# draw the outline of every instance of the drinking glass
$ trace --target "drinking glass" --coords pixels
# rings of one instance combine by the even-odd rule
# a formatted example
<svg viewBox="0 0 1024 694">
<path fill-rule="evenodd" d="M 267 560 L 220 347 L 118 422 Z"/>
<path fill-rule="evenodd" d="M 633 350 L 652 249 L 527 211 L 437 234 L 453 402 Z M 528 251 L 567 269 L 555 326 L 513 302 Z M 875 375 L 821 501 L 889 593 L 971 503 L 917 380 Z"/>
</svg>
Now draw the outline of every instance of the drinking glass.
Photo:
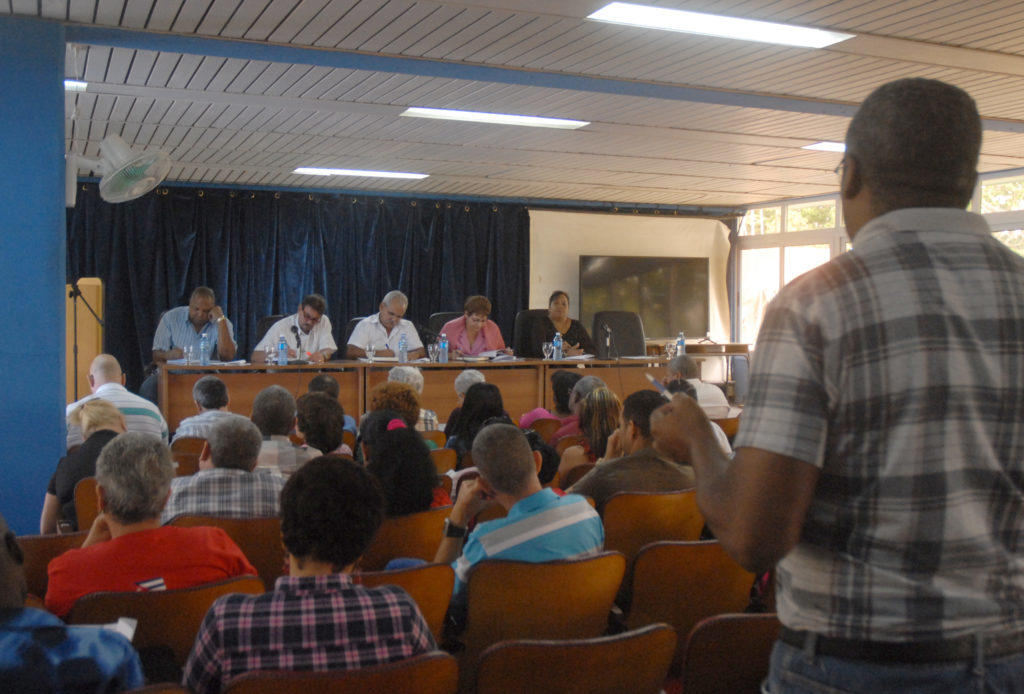
<svg viewBox="0 0 1024 694">
<path fill-rule="evenodd" d="M 434 363 L 438 362 L 440 350 L 440 345 L 436 342 L 428 345 L 428 352 L 430 361 Z"/>
<path fill-rule="evenodd" d="M 675 356 L 676 348 L 676 344 L 674 341 L 670 341 L 665 344 L 665 352 L 666 356 L 670 359 Z"/>
<path fill-rule="evenodd" d="M 268 344 L 265 351 L 266 352 L 265 363 L 268 365 L 276 364 L 276 347 L 272 344 Z"/>
<path fill-rule="evenodd" d="M 191 345 L 184 347 L 184 357 L 186 365 L 191 365 L 199 362 L 196 355 L 196 348 Z"/>
<path fill-rule="evenodd" d="M 371 343 L 366 346 L 365 351 L 367 359 L 371 362 L 374 362 L 375 346 Z"/>
<path fill-rule="evenodd" d="M 542 342 L 542 351 L 545 359 L 551 360 L 554 350 L 554 346 L 552 342 Z"/>
</svg>

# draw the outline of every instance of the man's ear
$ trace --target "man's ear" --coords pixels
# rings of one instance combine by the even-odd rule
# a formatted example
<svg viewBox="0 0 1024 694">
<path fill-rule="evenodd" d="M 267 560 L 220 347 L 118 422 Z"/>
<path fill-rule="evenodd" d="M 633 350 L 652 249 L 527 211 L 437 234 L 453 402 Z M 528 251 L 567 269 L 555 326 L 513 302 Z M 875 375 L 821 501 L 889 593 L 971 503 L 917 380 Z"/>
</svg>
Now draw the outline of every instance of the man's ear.
<svg viewBox="0 0 1024 694">
<path fill-rule="evenodd" d="M 843 168 L 843 177 L 841 183 L 841 198 L 851 199 L 859 195 L 864 185 L 863 178 L 863 171 L 861 166 L 855 158 L 847 156 Z"/>
<path fill-rule="evenodd" d="M 97 484 L 95 488 L 98 509 L 102 512 L 106 512 L 105 495 L 105 491 L 101 485 Z"/>
<path fill-rule="evenodd" d="M 536 451 L 532 451 L 535 464 L 535 468 L 538 476 L 541 470 L 543 462 L 543 458 L 540 452 L 535 450 Z"/>
<path fill-rule="evenodd" d="M 120 382 L 122 386 L 126 385 L 126 374 L 122 372 L 120 379 Z"/>
<path fill-rule="evenodd" d="M 208 442 L 204 442 L 203 448 L 199 456 L 199 463 L 205 463 L 210 462 L 211 456 L 211 450 Z"/>
</svg>

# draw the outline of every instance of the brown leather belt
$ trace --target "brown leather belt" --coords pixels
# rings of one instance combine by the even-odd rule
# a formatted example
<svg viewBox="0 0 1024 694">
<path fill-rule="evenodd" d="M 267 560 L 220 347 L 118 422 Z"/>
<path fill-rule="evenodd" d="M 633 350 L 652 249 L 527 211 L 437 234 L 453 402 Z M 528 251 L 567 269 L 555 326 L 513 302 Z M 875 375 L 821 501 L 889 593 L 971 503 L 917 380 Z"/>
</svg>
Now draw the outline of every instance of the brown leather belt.
<svg viewBox="0 0 1024 694">
<path fill-rule="evenodd" d="M 900 642 L 868 641 L 821 636 L 782 627 L 779 640 L 791 646 L 803 649 L 809 647 L 809 642 L 812 637 L 814 654 L 876 662 L 905 663 L 927 663 L 971 660 L 981 653 L 986 660 L 1007 655 L 1024 653 L 1024 632 L 1006 632 L 989 635 L 981 634 L 934 641 Z"/>
</svg>

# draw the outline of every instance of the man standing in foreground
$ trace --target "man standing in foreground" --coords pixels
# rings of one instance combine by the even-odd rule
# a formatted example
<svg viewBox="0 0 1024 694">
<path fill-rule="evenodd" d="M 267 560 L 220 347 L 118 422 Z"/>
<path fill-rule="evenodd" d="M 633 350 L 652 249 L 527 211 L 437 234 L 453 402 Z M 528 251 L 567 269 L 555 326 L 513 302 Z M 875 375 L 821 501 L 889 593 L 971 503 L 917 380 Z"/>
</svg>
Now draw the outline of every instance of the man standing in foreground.
<svg viewBox="0 0 1024 694">
<path fill-rule="evenodd" d="M 1024 681 L 1024 552 L 1020 540 L 1024 507 L 1024 261 L 993 239 L 983 218 L 964 211 L 974 188 L 981 135 L 980 119 L 972 99 L 960 89 L 933 80 L 907 79 L 881 86 L 866 99 L 850 123 L 842 169 L 841 196 L 852 250 L 787 285 L 768 308 L 759 336 L 749 398 L 732 462 L 719 452 L 697 402 L 679 395 L 652 417 L 655 442 L 694 464 L 699 507 L 721 544 L 749 570 L 764 571 L 778 562 L 778 612 L 784 628 L 774 651 L 768 684 L 770 692 L 1021 691 Z"/>
<path fill-rule="evenodd" d="M 366 346 L 374 346 L 376 356 L 395 356 L 398 352 L 398 345 L 402 334 L 406 334 L 409 360 L 416 359 L 423 356 L 425 352 L 421 340 L 413 323 L 403 318 L 408 307 L 408 298 L 401 291 L 393 290 L 385 295 L 379 307 L 379 313 L 362 319 L 354 328 L 347 345 L 347 359 L 354 359 L 366 357 Z"/>
<path fill-rule="evenodd" d="M 326 362 L 336 350 L 337 346 L 332 333 L 332 324 L 326 313 L 326 300 L 320 294 L 311 294 L 303 297 L 296 314 L 285 317 L 273 324 L 262 338 L 253 351 L 253 361 L 258 363 L 265 357 L 267 348 L 275 348 L 280 336 L 284 335 L 288 348 L 288 358 L 307 360 L 314 363 Z"/>
</svg>

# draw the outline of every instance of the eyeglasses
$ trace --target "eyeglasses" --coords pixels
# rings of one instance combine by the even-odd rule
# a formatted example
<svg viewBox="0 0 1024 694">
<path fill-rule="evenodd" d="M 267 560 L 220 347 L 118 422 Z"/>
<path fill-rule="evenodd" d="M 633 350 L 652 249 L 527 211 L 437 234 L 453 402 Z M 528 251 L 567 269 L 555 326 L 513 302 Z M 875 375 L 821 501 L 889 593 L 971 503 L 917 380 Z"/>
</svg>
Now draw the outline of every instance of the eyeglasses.
<svg viewBox="0 0 1024 694">
<path fill-rule="evenodd" d="M 314 325 L 320 322 L 322 316 L 316 315 L 318 316 L 313 316 L 309 315 L 306 311 L 303 311 L 302 314 L 305 319 Z"/>
<path fill-rule="evenodd" d="M 842 157 L 834 170 L 834 174 L 842 178 L 842 170 L 844 169 L 846 161 L 845 157 Z"/>
</svg>

